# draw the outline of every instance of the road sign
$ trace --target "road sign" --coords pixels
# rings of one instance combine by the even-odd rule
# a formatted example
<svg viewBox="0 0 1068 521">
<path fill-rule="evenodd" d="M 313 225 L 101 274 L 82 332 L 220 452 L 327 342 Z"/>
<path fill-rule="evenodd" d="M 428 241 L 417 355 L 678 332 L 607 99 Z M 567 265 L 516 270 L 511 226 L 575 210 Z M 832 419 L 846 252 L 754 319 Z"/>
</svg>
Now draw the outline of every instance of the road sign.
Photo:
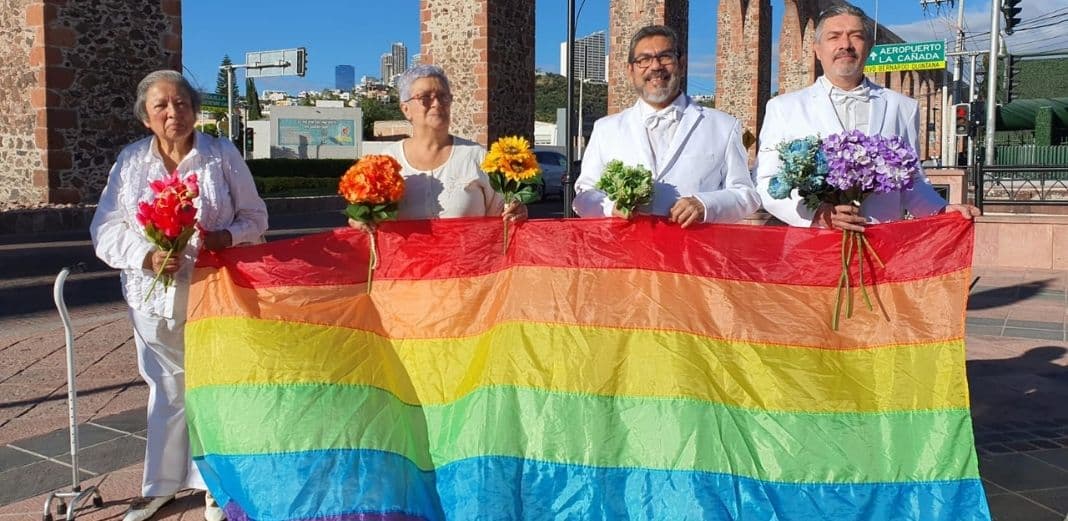
<svg viewBox="0 0 1068 521">
<path fill-rule="evenodd" d="M 945 41 L 928 41 L 926 42 L 908 42 L 878 45 L 874 46 L 868 56 L 865 66 L 865 73 L 875 73 L 900 71 L 946 69 Z"/>
<path fill-rule="evenodd" d="M 215 93 L 211 93 L 201 92 L 201 108 L 223 109 L 224 110 L 228 108 L 227 96 Z"/>
<path fill-rule="evenodd" d="M 248 52 L 245 59 L 246 77 L 295 76 L 302 76 L 303 59 L 305 54 L 305 48 L 294 48 L 281 50 Z"/>
</svg>

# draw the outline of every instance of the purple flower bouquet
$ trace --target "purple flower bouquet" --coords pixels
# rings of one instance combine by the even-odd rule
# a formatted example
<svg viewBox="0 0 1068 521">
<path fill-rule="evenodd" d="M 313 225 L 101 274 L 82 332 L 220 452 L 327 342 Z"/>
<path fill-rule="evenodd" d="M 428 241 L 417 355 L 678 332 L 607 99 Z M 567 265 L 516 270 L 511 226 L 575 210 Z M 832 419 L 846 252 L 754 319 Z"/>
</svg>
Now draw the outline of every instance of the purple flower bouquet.
<svg viewBox="0 0 1068 521">
<path fill-rule="evenodd" d="M 795 189 L 810 209 L 816 209 L 822 202 L 836 205 L 849 204 L 859 207 L 868 195 L 911 189 L 919 163 L 916 152 L 907 141 L 899 136 L 870 136 L 855 130 L 820 138 L 812 136 L 782 143 L 777 146 L 781 162 L 778 174 L 769 181 L 769 194 L 776 199 L 789 198 Z M 843 289 L 847 297 L 847 317 L 852 316 L 852 297 L 850 267 L 855 252 L 858 265 L 861 292 L 869 310 L 873 309 L 864 281 L 864 254 L 869 253 L 881 267 L 882 261 L 862 233 L 845 231 L 842 238 L 842 272 L 839 280 L 832 323 L 833 329 L 837 330 L 841 309 Z"/>
</svg>

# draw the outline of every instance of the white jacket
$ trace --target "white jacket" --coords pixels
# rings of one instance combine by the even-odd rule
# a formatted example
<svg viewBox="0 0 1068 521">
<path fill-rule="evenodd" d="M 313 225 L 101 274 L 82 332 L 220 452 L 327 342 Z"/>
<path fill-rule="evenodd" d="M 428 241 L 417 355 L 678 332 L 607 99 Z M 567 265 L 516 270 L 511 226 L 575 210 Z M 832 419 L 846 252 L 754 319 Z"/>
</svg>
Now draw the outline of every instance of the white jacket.
<svg viewBox="0 0 1068 521">
<path fill-rule="evenodd" d="M 161 179 L 168 173 L 156 146 L 154 137 L 147 137 L 123 148 L 112 168 L 90 227 L 90 231 L 97 256 L 110 266 L 121 270 L 123 295 L 132 308 L 147 314 L 168 318 L 184 318 L 190 281 L 194 263 L 201 244 L 199 234 L 195 234 L 183 253 L 181 268 L 175 278 L 176 282 L 165 292 L 158 283 L 150 298 L 144 299 L 156 274 L 142 268 L 145 256 L 156 247 L 147 238 L 136 218 L 138 203 L 153 198 L 150 181 Z M 195 131 L 193 148 L 176 169 L 183 178 L 194 172 L 198 177 L 200 194 L 195 200 L 198 223 L 206 230 L 230 230 L 234 244 L 260 241 L 267 228 L 268 219 L 266 207 L 256 190 L 250 171 L 233 144 Z"/>
<path fill-rule="evenodd" d="M 829 89 L 818 81 L 805 89 L 777 96 L 768 102 L 760 134 L 756 170 L 757 186 L 764 209 L 791 226 L 810 227 L 815 212 L 808 209 L 795 190 L 789 199 L 773 199 L 768 192 L 768 185 L 771 178 L 777 175 L 780 163 L 776 147 L 779 143 L 813 135 L 823 137 L 844 131 L 829 96 Z M 865 80 L 870 92 L 869 135 L 898 136 L 904 137 L 918 153 L 918 105 L 915 100 Z M 900 220 L 906 210 L 913 216 L 922 217 L 937 213 L 945 207 L 946 201 L 934 191 L 921 168 L 910 191 L 868 195 L 859 211 L 872 222 L 887 222 Z"/>
<path fill-rule="evenodd" d="M 741 138 L 741 127 L 737 119 L 720 111 L 700 106 L 683 94 L 685 106 L 669 148 L 653 173 L 654 189 L 652 204 L 639 210 L 644 213 L 666 216 L 679 197 L 694 196 L 705 206 L 705 222 L 733 223 L 743 219 L 759 207 L 759 197 L 755 192 L 746 154 Z M 583 217 L 611 216 L 613 205 L 595 186 L 608 162 L 618 159 L 628 166 L 643 165 L 651 170 L 654 164 L 651 145 L 638 104 L 643 103 L 640 99 L 635 105 L 621 112 L 599 119 L 595 124 L 588 146 L 583 155 L 581 173 L 576 183 L 577 194 L 573 206 L 576 212 Z"/>
</svg>

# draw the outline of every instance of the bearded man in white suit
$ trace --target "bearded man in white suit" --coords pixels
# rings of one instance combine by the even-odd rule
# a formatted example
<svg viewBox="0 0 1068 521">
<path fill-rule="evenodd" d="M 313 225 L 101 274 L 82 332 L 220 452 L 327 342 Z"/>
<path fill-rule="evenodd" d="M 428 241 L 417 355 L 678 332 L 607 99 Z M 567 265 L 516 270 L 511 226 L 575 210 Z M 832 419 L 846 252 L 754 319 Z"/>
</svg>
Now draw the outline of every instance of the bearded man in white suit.
<svg viewBox="0 0 1068 521">
<path fill-rule="evenodd" d="M 764 208 L 779 219 L 792 226 L 834 227 L 839 229 L 863 232 L 865 224 L 900 220 L 907 213 L 915 218 L 955 210 L 969 219 L 980 214 L 972 205 L 950 205 L 934 190 L 921 170 L 915 179 L 912 190 L 869 195 L 860 206 L 823 204 L 815 211 L 808 209 L 795 190 L 788 199 L 776 199 L 770 196 L 768 189 L 770 179 L 777 175 L 780 163 L 776 146 L 780 143 L 813 135 L 822 137 L 855 129 L 869 135 L 902 136 L 918 151 L 918 103 L 913 99 L 875 84 L 864 77 L 864 64 L 873 44 L 872 30 L 863 11 L 849 4 L 839 4 L 822 11 L 817 20 L 813 50 L 825 73 L 814 84 L 804 89 L 775 97 L 768 102 L 760 136 L 756 170 L 757 186 Z"/>
<path fill-rule="evenodd" d="M 572 208 L 582 217 L 622 216 L 602 192 L 595 187 L 609 161 L 619 160 L 628 166 L 643 165 L 653 173 L 654 191 L 651 204 L 637 209 L 642 213 L 665 216 L 685 228 L 695 223 L 729 223 L 741 220 L 759 207 L 759 198 L 754 189 L 738 120 L 722 112 L 695 104 L 680 88 L 686 69 L 686 62 L 675 31 L 665 26 L 654 25 L 642 28 L 631 38 L 628 61 L 628 74 L 640 98 L 630 109 L 597 120 L 582 160 L 581 174 L 576 182 L 576 196 Z"/>
</svg>

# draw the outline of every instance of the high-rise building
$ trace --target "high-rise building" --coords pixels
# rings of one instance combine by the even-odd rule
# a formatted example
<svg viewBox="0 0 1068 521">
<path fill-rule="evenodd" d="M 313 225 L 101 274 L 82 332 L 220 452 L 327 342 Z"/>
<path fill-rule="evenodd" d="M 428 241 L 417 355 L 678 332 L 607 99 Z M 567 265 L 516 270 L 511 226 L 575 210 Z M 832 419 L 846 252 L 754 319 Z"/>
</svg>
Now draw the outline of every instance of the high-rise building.
<svg viewBox="0 0 1068 521">
<path fill-rule="evenodd" d="M 381 79 L 383 83 L 390 83 L 390 82 L 394 75 L 394 61 L 393 54 L 389 53 L 383 53 L 380 58 L 380 67 Z"/>
<path fill-rule="evenodd" d="M 390 76 L 403 74 L 408 68 L 408 54 L 406 46 L 401 42 L 396 42 L 392 44 L 391 49 L 393 68 L 393 75 Z"/>
<path fill-rule="evenodd" d="M 412 56 L 409 66 L 409 68 L 412 68 L 420 64 L 421 64 L 422 54 L 418 53 Z"/>
<path fill-rule="evenodd" d="M 343 91 L 351 91 L 355 85 L 355 68 L 351 65 L 339 65 L 335 67 L 335 89 Z"/>
<path fill-rule="evenodd" d="M 604 31 L 598 31 L 576 40 L 574 57 L 575 77 L 579 79 L 588 79 L 598 81 L 607 81 L 606 66 L 606 37 Z M 560 70 L 562 75 L 569 76 L 567 68 L 568 48 L 567 42 L 562 42 L 560 46 Z"/>
</svg>

